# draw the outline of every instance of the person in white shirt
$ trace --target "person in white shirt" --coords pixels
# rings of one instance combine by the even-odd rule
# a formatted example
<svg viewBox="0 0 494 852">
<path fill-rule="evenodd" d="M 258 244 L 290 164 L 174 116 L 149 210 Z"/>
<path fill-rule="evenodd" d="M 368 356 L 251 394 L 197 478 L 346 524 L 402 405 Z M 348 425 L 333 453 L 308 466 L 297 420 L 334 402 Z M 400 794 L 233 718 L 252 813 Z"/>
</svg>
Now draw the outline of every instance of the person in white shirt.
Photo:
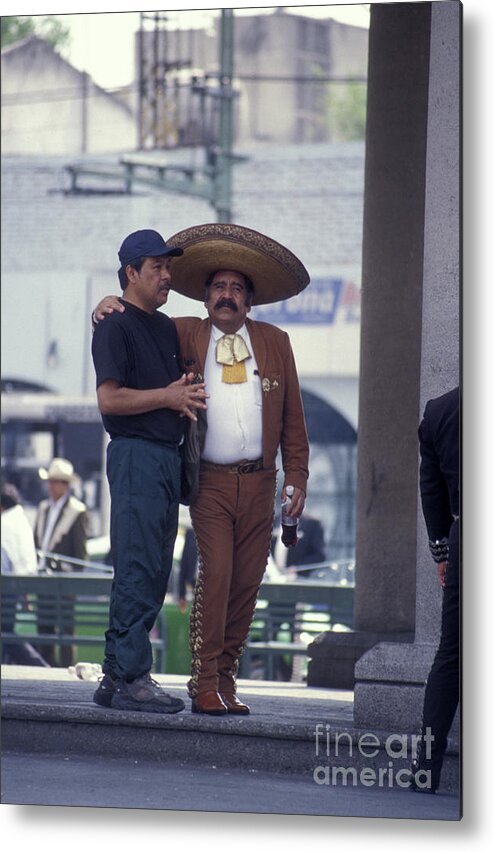
<svg viewBox="0 0 494 852">
<path fill-rule="evenodd" d="M 0 511 L 1 531 L 1 573 L 15 575 L 35 575 L 37 571 L 37 558 L 32 529 L 21 502 L 20 494 L 12 483 L 3 483 L 1 489 Z M 2 644 L 2 663 L 44 666 L 48 665 L 42 656 L 27 642 L 23 643 L 12 642 L 7 639 Z M 18 599 L 17 595 L 2 594 L 2 632 L 7 633 L 14 633 Z"/>
<path fill-rule="evenodd" d="M 16 488 L 10 483 L 3 483 L 1 491 L 1 536 L 2 558 L 2 573 L 24 574 L 37 574 L 37 558 L 32 528 L 21 504 L 20 496 Z"/>
</svg>

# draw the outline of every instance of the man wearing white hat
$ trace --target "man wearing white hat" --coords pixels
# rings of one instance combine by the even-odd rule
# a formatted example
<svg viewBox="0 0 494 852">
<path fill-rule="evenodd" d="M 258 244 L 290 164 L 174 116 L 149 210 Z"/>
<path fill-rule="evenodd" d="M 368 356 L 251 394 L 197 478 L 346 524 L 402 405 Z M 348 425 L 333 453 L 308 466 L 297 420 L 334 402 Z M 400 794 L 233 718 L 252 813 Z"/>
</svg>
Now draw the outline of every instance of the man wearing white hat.
<svg viewBox="0 0 494 852">
<path fill-rule="evenodd" d="M 173 260 L 171 289 L 204 302 L 209 318 L 175 318 L 184 369 L 205 385 L 209 398 L 207 416 L 201 411 L 198 423 L 208 422 L 201 433 L 197 493 L 190 498 L 190 512 L 199 550 L 199 565 L 190 625 L 192 673 L 188 686 L 194 712 L 213 715 L 250 713 L 250 708 L 236 697 L 237 664 L 246 640 L 269 553 L 273 521 L 276 486 L 276 455 L 280 447 L 285 478 L 281 498 L 288 484 L 295 487 L 290 512 L 298 518 L 304 509 L 308 472 L 309 448 L 297 372 L 288 335 L 274 326 L 246 318 L 252 305 L 276 302 L 296 294 L 307 286 L 310 278 L 303 264 L 284 246 L 256 231 L 233 224 L 210 224 L 193 227 L 172 236 L 166 244 L 183 249 L 183 254 Z M 92 318 L 99 322 L 107 313 L 124 308 L 115 298 L 108 297 L 96 307 Z"/>
<path fill-rule="evenodd" d="M 53 459 L 48 469 L 41 468 L 39 472 L 40 478 L 46 481 L 49 497 L 41 502 L 38 507 L 34 529 L 35 545 L 41 552 L 38 568 L 40 572 L 53 572 L 81 570 L 79 564 L 70 562 L 70 558 L 81 560 L 86 560 L 86 545 L 88 534 L 88 516 L 85 504 L 71 494 L 71 488 L 78 480 L 71 461 L 58 457 Z M 60 649 L 60 665 L 65 666 L 73 665 L 74 649 L 70 646 L 65 646 Z M 43 610 L 40 604 L 39 622 L 38 627 L 40 633 L 54 633 L 53 625 L 43 623 Z M 44 646 L 43 655 L 50 665 L 55 665 L 55 646 Z M 67 612 L 67 622 L 64 626 L 65 632 L 71 632 L 72 628 L 69 608 Z M 57 557 L 69 557 L 69 562 Z M 58 556 L 50 556 L 51 552 Z"/>
</svg>

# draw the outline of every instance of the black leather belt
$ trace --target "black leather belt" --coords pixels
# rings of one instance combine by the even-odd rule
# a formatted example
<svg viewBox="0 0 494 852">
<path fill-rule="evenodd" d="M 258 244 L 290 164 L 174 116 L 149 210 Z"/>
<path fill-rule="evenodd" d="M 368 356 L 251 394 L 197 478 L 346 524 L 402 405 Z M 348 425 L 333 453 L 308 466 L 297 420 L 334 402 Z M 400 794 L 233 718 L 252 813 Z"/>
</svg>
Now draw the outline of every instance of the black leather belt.
<svg viewBox="0 0 494 852">
<path fill-rule="evenodd" d="M 247 474 L 259 471 L 263 468 L 263 459 L 258 459 L 256 460 L 245 460 L 232 464 L 218 464 L 207 461 L 201 461 L 201 467 L 206 470 L 213 470 L 226 473 L 241 474 Z"/>
</svg>

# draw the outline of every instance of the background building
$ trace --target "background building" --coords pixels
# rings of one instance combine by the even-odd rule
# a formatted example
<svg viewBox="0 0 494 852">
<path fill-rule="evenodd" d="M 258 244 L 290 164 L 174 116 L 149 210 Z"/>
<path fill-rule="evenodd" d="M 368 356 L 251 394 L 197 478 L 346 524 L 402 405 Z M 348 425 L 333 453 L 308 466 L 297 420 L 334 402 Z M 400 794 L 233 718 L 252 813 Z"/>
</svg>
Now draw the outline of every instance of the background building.
<svg viewBox="0 0 494 852">
<path fill-rule="evenodd" d="M 241 96 L 237 104 L 234 142 L 260 141 L 281 143 L 300 142 L 341 141 L 344 93 L 351 94 L 351 86 L 360 94 L 360 104 L 365 103 L 365 89 L 362 85 L 366 80 L 368 31 L 364 28 L 292 14 L 281 6 L 271 14 L 240 16 L 235 19 L 233 46 L 235 88 Z M 162 18 L 156 18 L 153 30 L 143 30 L 136 34 L 136 65 L 140 70 L 139 78 L 140 90 L 153 91 L 153 83 L 166 67 L 182 69 L 176 78 L 178 86 L 172 84 L 167 93 L 169 107 L 164 123 L 178 122 L 182 140 L 193 140 L 198 132 L 204 132 L 204 119 L 200 100 L 183 102 L 178 109 L 177 92 L 188 73 L 217 77 L 219 69 L 218 56 L 219 21 L 213 31 L 198 29 L 178 30 L 166 29 L 166 12 Z"/>
<path fill-rule="evenodd" d="M 353 512 L 358 391 L 360 307 L 360 244 L 364 150 L 359 142 L 336 146 L 257 146 L 243 149 L 249 158 L 234 171 L 235 222 L 266 232 L 288 246 L 302 259 L 312 277 L 311 287 L 290 302 L 253 309 L 252 316 L 278 323 L 290 334 L 306 399 L 317 440 L 312 442 L 311 509 L 326 516 L 329 554 L 348 557 L 353 554 Z M 37 382 L 63 394 L 94 395 L 94 375 L 90 352 L 90 311 L 104 294 L 120 292 L 117 277 L 117 249 L 124 235 L 145 225 L 169 235 L 194 223 L 211 221 L 211 211 L 207 202 L 152 190 L 115 194 L 67 195 L 68 179 L 65 158 L 4 157 L 2 165 L 2 317 L 2 370 L 5 377 Z M 171 293 L 167 313 L 206 315 L 202 304 Z M 341 493 L 345 492 L 345 531 L 333 513 L 341 503 Z M 296 170 L 303 194 L 292 185 Z M 330 453 L 327 448 L 329 439 L 339 447 Z"/>
<path fill-rule="evenodd" d="M 35 35 L 2 49 L 1 57 L 2 99 L 1 122 L 1 139 L 2 155 L 49 154 L 73 155 L 127 150 L 135 148 L 137 137 L 134 112 L 125 103 L 96 85 L 86 73 L 81 73 L 60 56 L 46 41 Z"/>
<path fill-rule="evenodd" d="M 98 88 L 36 36 L 2 50 L 3 88 L 2 233 L 2 367 L 4 379 L 38 383 L 62 395 L 79 395 L 95 403 L 94 374 L 91 357 L 90 311 L 103 295 L 120 292 L 116 275 L 117 250 L 124 235 L 142 227 L 154 227 L 166 236 L 191 225 L 216 219 L 209 200 L 171 191 L 169 185 L 158 183 L 158 166 L 145 182 L 128 183 L 122 156 L 133 152 L 144 136 L 144 156 L 164 155 L 173 168 L 211 168 L 219 106 L 218 20 L 217 32 L 164 30 L 158 17 L 154 31 L 136 33 L 138 93 L 134 117 L 128 104 Z M 235 163 L 232 168 L 231 220 L 271 235 L 298 255 L 309 270 L 312 286 L 290 302 L 256 308 L 251 316 L 277 323 L 290 333 L 300 375 L 311 444 L 310 511 L 320 516 L 325 528 L 327 558 L 353 558 L 354 549 L 360 314 L 360 281 L 364 162 L 364 141 L 339 143 L 313 140 L 332 136 L 326 120 L 314 130 L 323 113 L 307 94 L 315 84 L 325 94 L 329 83 L 317 83 L 316 56 L 325 57 L 324 73 L 350 73 L 365 67 L 367 31 L 329 21 L 316 21 L 282 12 L 237 18 L 233 46 L 237 96 L 234 109 Z M 205 315 L 204 306 L 173 293 L 166 313 Z M 101 475 L 94 447 L 89 462 L 81 457 L 80 466 L 87 472 L 87 490 L 98 493 Z M 38 450 L 25 442 L 25 463 L 35 469 Z M 149 119 L 152 126 L 150 150 L 143 127 Z M 284 78 L 282 83 L 267 80 L 273 74 Z M 70 177 L 78 166 L 77 187 Z M 173 149 L 160 155 L 159 147 Z"/>
</svg>

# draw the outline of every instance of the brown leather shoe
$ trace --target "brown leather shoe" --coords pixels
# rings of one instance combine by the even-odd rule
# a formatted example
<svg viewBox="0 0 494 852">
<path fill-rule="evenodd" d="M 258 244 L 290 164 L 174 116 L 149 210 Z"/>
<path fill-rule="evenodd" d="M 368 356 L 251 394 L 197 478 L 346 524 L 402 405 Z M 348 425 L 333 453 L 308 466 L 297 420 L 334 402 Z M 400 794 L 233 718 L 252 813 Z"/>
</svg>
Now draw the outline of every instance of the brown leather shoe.
<svg viewBox="0 0 494 852">
<path fill-rule="evenodd" d="M 250 713 L 250 709 L 249 706 L 239 700 L 235 693 L 221 693 L 221 697 L 228 710 L 228 713 L 235 714 L 241 714 L 246 715 Z"/>
<path fill-rule="evenodd" d="M 228 711 L 227 706 L 223 701 L 218 692 L 214 690 L 210 690 L 199 694 L 192 699 L 192 712 L 213 715 L 225 715 Z"/>
</svg>

